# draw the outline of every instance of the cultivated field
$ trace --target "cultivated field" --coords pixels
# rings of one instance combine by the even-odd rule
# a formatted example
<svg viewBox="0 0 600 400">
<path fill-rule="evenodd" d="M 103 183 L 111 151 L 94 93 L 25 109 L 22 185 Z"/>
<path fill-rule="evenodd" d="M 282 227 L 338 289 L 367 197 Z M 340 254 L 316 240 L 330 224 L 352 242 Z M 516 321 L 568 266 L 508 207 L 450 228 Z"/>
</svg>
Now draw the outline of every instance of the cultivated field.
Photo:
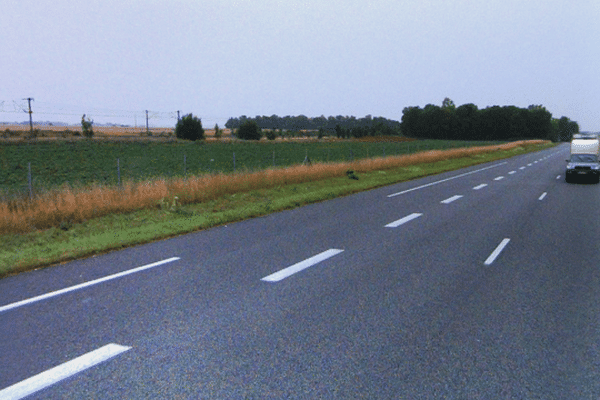
<svg viewBox="0 0 600 400">
<path fill-rule="evenodd" d="M 170 178 L 213 173 L 227 173 L 263 170 L 267 168 L 278 168 L 307 163 L 349 162 L 356 160 L 395 155 L 408 154 L 430 150 L 498 144 L 493 142 L 429 141 L 406 141 L 406 138 L 392 137 L 371 138 L 363 140 L 296 140 L 248 142 L 236 140 L 217 140 L 208 142 L 133 140 L 124 140 L 120 136 L 118 140 L 64 140 L 0 141 L 0 200 L 37 194 L 65 185 L 76 188 L 92 185 L 115 185 L 126 182 L 137 182 L 160 178 Z"/>
</svg>

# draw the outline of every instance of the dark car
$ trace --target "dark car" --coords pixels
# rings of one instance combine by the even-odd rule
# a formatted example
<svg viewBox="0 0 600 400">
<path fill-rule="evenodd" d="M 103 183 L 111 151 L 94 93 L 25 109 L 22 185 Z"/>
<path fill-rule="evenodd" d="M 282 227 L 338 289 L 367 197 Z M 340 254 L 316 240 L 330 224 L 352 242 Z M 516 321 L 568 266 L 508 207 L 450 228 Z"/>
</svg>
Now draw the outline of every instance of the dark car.
<svg viewBox="0 0 600 400">
<path fill-rule="evenodd" d="M 566 160 L 567 162 L 565 178 L 566 182 L 570 183 L 579 178 L 591 179 L 594 183 L 600 183 L 600 165 L 597 155 L 589 154 L 572 154 L 570 159 Z"/>
</svg>

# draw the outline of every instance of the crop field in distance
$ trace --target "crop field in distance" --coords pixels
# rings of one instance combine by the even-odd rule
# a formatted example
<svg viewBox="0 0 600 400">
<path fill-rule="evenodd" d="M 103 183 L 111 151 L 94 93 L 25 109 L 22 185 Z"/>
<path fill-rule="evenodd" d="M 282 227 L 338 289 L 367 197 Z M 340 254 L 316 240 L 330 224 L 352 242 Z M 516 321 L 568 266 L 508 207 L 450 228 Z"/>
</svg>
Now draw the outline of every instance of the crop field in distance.
<svg viewBox="0 0 600 400">
<path fill-rule="evenodd" d="M 36 194 L 66 185 L 72 187 L 80 187 L 93 184 L 112 185 L 127 182 L 137 182 L 158 178 L 167 178 L 219 173 L 247 172 L 284 167 L 306 163 L 343 162 L 378 157 L 408 154 L 429 150 L 490 145 L 500 142 L 474 142 L 427 140 L 412 141 L 399 137 L 370 138 L 363 140 L 316 139 L 306 140 L 285 140 L 250 142 L 235 140 L 218 140 L 191 142 L 172 139 L 168 141 L 132 140 L 119 136 L 122 140 L 91 140 L 83 138 L 75 140 L 59 140 L 0 141 L 0 200 L 26 196 L 31 191 Z"/>
</svg>

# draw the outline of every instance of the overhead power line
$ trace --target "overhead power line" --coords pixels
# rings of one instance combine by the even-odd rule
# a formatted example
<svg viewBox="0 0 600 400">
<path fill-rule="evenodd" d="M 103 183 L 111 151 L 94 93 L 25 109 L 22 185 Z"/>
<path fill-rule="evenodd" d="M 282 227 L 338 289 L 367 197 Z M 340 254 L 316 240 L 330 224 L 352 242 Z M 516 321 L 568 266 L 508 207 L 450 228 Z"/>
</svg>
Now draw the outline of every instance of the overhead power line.
<svg viewBox="0 0 600 400">
<path fill-rule="evenodd" d="M 69 121 L 50 121 L 53 122 L 62 122 L 66 124 L 77 123 L 81 115 L 85 114 L 97 120 L 102 119 L 101 123 L 116 124 L 123 124 L 123 120 L 127 120 L 127 125 L 133 124 L 142 119 L 147 113 L 148 124 L 152 123 L 153 126 L 160 125 L 173 125 L 177 122 L 178 111 L 124 110 L 90 107 L 56 104 L 36 101 L 36 121 L 45 120 L 57 117 L 74 117 L 67 120 Z M 7 114 L 15 114 L 12 118 L 16 117 L 23 112 L 30 113 L 31 125 L 33 122 L 31 104 L 32 98 L 26 98 L 22 101 L 29 101 L 24 104 L 22 102 L 13 100 L 0 100 L 0 113 Z"/>
</svg>

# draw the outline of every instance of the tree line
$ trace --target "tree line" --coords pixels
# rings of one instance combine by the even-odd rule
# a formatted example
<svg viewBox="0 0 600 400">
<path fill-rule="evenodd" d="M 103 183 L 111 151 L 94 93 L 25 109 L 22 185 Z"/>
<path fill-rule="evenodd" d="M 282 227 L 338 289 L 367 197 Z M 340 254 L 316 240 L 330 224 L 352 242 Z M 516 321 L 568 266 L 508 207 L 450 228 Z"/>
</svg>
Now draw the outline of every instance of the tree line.
<svg viewBox="0 0 600 400">
<path fill-rule="evenodd" d="M 541 105 L 531 105 L 527 108 L 521 108 L 514 106 L 492 106 L 481 110 L 475 105 L 471 103 L 456 107 L 451 99 L 445 98 L 441 106 L 429 104 L 423 108 L 417 107 L 406 107 L 403 111 L 401 126 L 402 132 L 405 136 L 416 138 L 441 139 L 448 140 L 504 140 L 539 139 L 557 141 L 570 141 L 573 134 L 579 132 L 578 124 L 566 117 L 554 119 L 549 111 Z"/>
<path fill-rule="evenodd" d="M 298 131 L 318 131 L 320 135 L 334 135 L 340 138 L 389 135 L 399 135 L 420 139 L 503 141 L 530 139 L 539 139 L 556 141 L 570 141 L 575 133 L 579 133 L 578 123 L 564 116 L 559 119 L 553 118 L 551 113 L 542 105 L 531 105 L 526 108 L 511 106 L 493 106 L 482 109 L 471 103 L 456 107 L 451 99 L 445 98 L 441 106 L 428 104 L 423 108 L 417 106 L 404 108 L 401 122 L 381 117 L 366 116 L 362 118 L 351 116 L 337 116 L 309 118 L 303 115 L 280 117 L 276 115 L 265 116 L 230 118 L 224 127 L 237 131 L 248 126 L 259 132 L 256 136 L 260 137 L 260 130 L 300 132 Z"/>
<path fill-rule="evenodd" d="M 323 116 L 312 118 L 307 117 L 303 115 L 280 117 L 276 115 L 269 116 L 258 116 L 251 118 L 244 116 L 237 118 L 231 118 L 226 122 L 225 127 L 229 129 L 238 129 L 249 122 L 255 123 L 259 129 L 270 130 L 301 131 L 318 131 L 323 134 L 330 135 L 335 135 L 342 138 L 355 137 L 388 135 L 401 135 L 400 122 L 382 117 L 372 117 L 370 114 L 362 118 L 357 118 L 353 116 L 333 116 L 327 117 Z"/>
</svg>

